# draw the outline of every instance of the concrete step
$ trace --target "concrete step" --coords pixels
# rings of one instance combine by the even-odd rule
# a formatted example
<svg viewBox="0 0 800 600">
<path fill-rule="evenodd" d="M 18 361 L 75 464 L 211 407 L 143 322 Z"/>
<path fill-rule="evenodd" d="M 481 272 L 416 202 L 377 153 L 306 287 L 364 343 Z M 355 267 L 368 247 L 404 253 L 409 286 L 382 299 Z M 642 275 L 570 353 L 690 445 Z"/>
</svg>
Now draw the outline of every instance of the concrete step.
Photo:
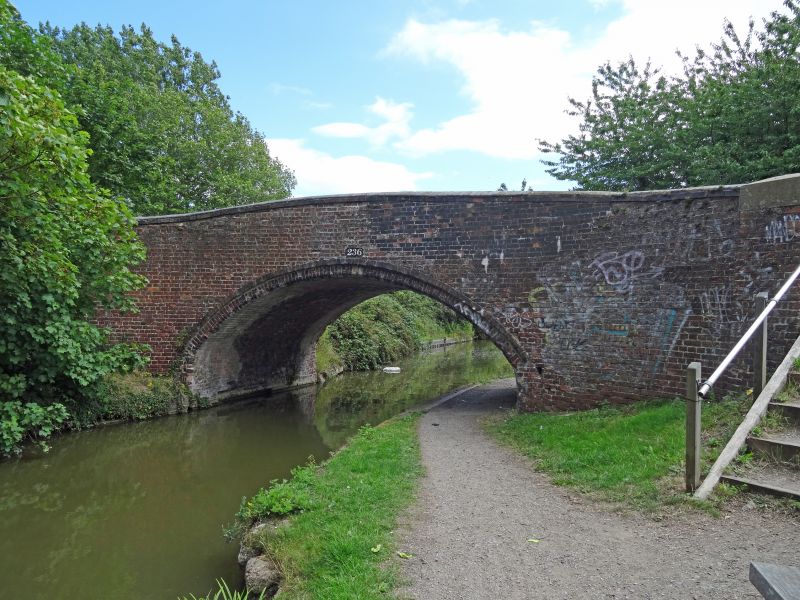
<svg viewBox="0 0 800 600">
<path fill-rule="evenodd" d="M 774 401 L 769 403 L 769 410 L 777 413 L 784 417 L 791 423 L 795 425 L 800 425 L 800 401 L 782 402 L 776 402 Z"/>
<path fill-rule="evenodd" d="M 800 388 L 800 370 L 793 370 L 788 373 L 787 380 L 792 383 L 797 387 Z"/>
<path fill-rule="evenodd" d="M 766 433 L 756 436 L 750 435 L 746 441 L 753 454 L 760 458 L 765 458 L 779 462 L 793 463 L 796 465 L 800 464 L 800 430 L 796 427 L 787 427 L 777 431 Z"/>
<path fill-rule="evenodd" d="M 779 463 L 761 462 L 753 465 L 749 465 L 735 474 L 723 475 L 720 480 L 733 485 L 745 485 L 755 491 L 794 498 L 800 500 L 800 470 L 791 466 Z"/>
</svg>

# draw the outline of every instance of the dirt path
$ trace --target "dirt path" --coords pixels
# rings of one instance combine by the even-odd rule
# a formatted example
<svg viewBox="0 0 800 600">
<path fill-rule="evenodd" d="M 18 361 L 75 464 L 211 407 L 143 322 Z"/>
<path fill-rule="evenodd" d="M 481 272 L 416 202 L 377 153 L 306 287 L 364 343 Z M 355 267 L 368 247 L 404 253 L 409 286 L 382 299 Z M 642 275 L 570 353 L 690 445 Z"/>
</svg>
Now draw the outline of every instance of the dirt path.
<svg viewBox="0 0 800 600">
<path fill-rule="evenodd" d="M 417 504 L 400 536 L 402 549 L 415 555 L 401 565 L 411 585 L 400 592 L 400 597 L 422 600 L 477 599 L 676 598 L 761 598 L 747 579 L 750 560 L 800 565 L 800 520 L 741 507 L 719 519 L 694 513 L 659 522 L 637 515 L 615 513 L 581 499 L 572 491 L 551 485 L 547 476 L 534 472 L 526 460 L 492 442 L 482 432 L 477 420 L 490 411 L 514 405 L 514 382 L 506 380 L 470 390 L 426 414 L 419 425 L 422 453 L 427 472 Z"/>
</svg>

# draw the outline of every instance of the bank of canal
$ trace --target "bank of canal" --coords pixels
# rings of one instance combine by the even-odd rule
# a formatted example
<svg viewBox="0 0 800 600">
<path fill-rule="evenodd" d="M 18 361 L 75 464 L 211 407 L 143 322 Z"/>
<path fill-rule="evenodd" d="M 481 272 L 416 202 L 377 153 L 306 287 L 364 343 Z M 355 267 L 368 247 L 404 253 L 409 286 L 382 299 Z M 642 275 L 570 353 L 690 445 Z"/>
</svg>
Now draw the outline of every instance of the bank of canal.
<svg viewBox="0 0 800 600">
<path fill-rule="evenodd" d="M 190 414 L 75 433 L 57 438 L 49 454 L 34 454 L 0 464 L 0 578 L 4 597 L 108 599 L 172 598 L 190 593 L 205 594 L 218 576 L 238 585 L 242 578 L 236 562 L 237 546 L 223 542 L 221 524 L 231 521 L 241 499 L 272 479 L 286 477 L 293 466 L 304 463 L 310 454 L 321 461 L 364 423 L 376 424 L 412 406 L 421 404 L 459 386 L 509 376 L 511 368 L 499 352 L 489 342 L 474 342 L 420 355 L 398 363 L 403 371 L 395 376 L 377 372 L 344 374 L 320 388 L 310 387 L 266 398 L 257 398 Z"/>
</svg>

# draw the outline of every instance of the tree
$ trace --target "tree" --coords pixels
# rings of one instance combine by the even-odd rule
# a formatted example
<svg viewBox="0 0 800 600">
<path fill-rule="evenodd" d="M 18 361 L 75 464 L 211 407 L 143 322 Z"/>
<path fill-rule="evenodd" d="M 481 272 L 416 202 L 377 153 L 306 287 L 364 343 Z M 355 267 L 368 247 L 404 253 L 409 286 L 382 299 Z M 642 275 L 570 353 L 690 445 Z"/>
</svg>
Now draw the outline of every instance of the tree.
<svg viewBox="0 0 800 600">
<path fill-rule="evenodd" d="M 200 210 L 288 197 L 296 184 L 294 174 L 269 154 L 263 135 L 252 127 L 244 116 L 233 111 L 216 83 L 221 74 L 214 63 L 206 63 L 200 54 L 182 46 L 174 36 L 169 45 L 157 42 L 144 24 L 138 32 L 130 27 L 123 27 L 118 37 L 110 27 L 91 28 L 83 24 L 68 31 L 43 25 L 40 31 L 54 41 L 54 46 L 65 63 L 75 67 L 68 81 L 59 87 L 69 106 L 76 107 L 81 125 L 90 135 L 89 173 L 97 184 L 126 199 L 135 214 L 165 214 Z"/>
<path fill-rule="evenodd" d="M 45 437 L 68 418 L 66 407 L 82 401 L 104 374 L 142 361 L 132 346 L 108 344 L 107 331 L 92 322 L 98 308 L 130 310 L 134 300 L 127 293 L 143 285 L 143 279 L 132 272 L 130 266 L 144 259 L 144 248 L 136 241 L 133 216 L 124 204 L 98 191 L 89 178 L 87 138 L 57 92 L 33 80 L 49 57 L 13 7 L 0 0 L 0 117 L 0 306 L 4 307 L 0 314 L 0 452 L 8 454 L 26 437 Z M 26 76 L 8 67 L 9 63 L 32 75 Z M 47 73 L 57 73 L 58 65 L 47 65 Z"/>
<path fill-rule="evenodd" d="M 800 170 L 800 53 L 800 9 L 794 0 L 785 1 L 789 14 L 773 13 L 758 33 L 751 22 L 746 36 L 740 37 L 729 22 L 724 25 L 722 40 L 707 51 L 698 48 L 694 58 L 682 57 L 684 68 L 681 76 L 666 78 L 648 63 L 640 69 L 632 58 L 616 66 L 606 64 L 600 67 L 592 82 L 592 97 L 584 103 L 570 98 L 570 114 L 580 119 L 579 134 L 568 136 L 556 144 L 539 140 L 540 150 L 560 155 L 554 160 L 544 160 L 548 173 L 559 179 L 576 181 L 578 189 L 615 190 L 635 190 L 746 182 Z"/>
</svg>

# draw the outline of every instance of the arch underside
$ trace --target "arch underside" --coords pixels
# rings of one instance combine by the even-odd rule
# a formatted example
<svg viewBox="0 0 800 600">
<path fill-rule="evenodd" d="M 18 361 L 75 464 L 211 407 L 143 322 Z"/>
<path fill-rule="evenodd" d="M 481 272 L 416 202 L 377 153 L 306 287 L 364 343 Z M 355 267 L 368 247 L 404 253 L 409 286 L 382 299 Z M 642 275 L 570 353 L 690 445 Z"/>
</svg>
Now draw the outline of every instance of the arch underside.
<svg viewBox="0 0 800 600">
<path fill-rule="evenodd" d="M 517 340 L 511 336 L 493 318 L 485 318 L 464 298 L 450 290 L 422 278 L 396 269 L 362 263 L 312 265 L 266 278 L 242 290 L 202 322 L 188 342 L 184 355 L 184 372 L 186 381 L 194 392 L 204 397 L 217 399 L 308 384 L 316 381 L 315 356 L 316 342 L 326 326 L 352 307 L 374 296 L 404 289 L 408 289 L 433 297 L 471 321 L 497 345 L 514 366 L 527 359 Z"/>
</svg>

